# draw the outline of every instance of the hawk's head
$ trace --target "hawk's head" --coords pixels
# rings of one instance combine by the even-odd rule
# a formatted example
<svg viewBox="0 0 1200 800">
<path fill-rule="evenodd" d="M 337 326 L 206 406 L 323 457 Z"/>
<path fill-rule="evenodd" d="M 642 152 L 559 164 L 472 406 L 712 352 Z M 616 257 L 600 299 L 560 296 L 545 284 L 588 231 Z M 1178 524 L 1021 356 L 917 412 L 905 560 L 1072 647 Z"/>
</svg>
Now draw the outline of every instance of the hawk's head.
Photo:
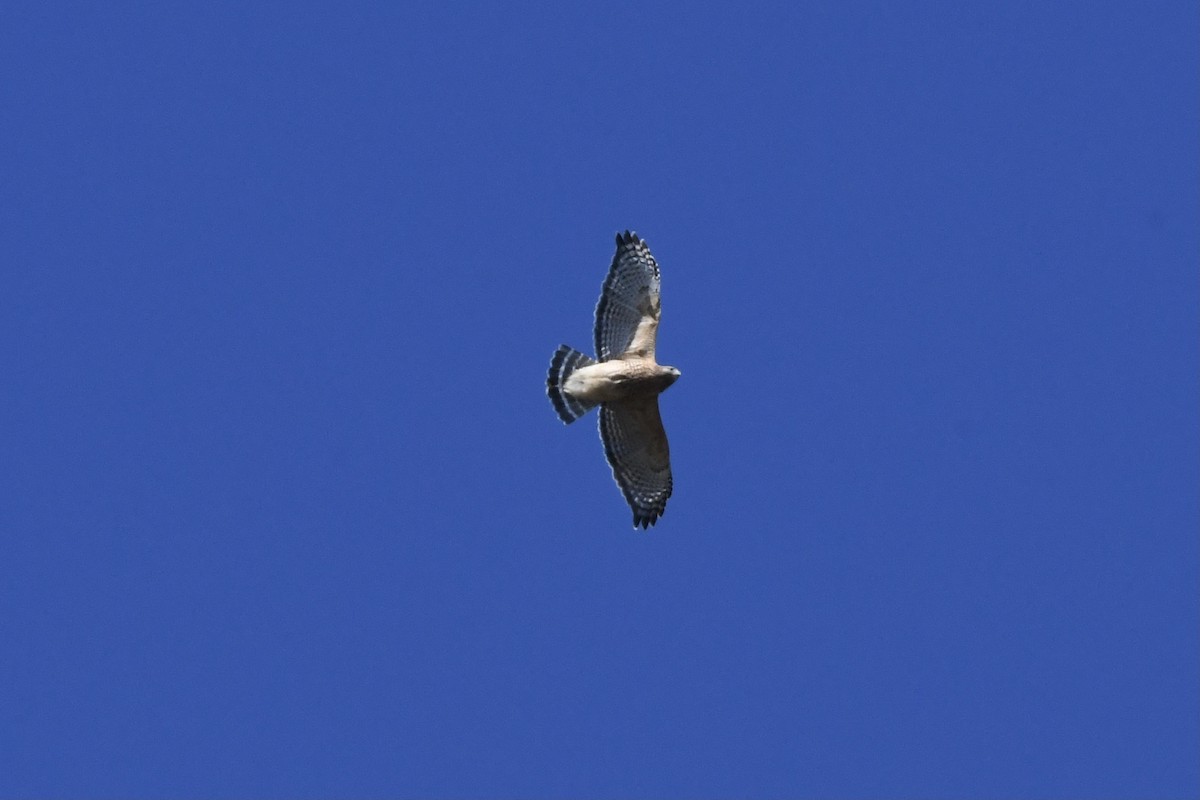
<svg viewBox="0 0 1200 800">
<path fill-rule="evenodd" d="M 667 366 L 663 366 L 660 374 L 661 386 L 660 391 L 664 391 L 669 387 L 680 377 L 681 373 L 677 368 Z"/>
</svg>

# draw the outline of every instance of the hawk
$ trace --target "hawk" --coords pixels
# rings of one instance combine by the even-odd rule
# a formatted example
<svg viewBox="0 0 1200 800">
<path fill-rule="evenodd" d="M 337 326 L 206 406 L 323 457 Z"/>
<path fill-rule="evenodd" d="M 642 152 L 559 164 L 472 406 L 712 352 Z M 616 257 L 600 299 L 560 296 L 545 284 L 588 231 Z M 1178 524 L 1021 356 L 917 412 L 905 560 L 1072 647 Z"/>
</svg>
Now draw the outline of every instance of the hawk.
<svg viewBox="0 0 1200 800">
<path fill-rule="evenodd" d="M 659 412 L 658 395 L 674 383 L 681 374 L 677 368 L 658 365 L 655 353 L 656 335 L 660 317 L 660 271 L 646 243 L 631 231 L 616 235 L 616 251 L 595 311 L 595 359 L 562 344 L 552 357 L 546 390 L 559 417 L 568 425 L 599 404 L 599 431 L 615 480 L 632 510 L 634 527 L 649 528 L 664 512 L 673 487 L 667 438 Z"/>
</svg>

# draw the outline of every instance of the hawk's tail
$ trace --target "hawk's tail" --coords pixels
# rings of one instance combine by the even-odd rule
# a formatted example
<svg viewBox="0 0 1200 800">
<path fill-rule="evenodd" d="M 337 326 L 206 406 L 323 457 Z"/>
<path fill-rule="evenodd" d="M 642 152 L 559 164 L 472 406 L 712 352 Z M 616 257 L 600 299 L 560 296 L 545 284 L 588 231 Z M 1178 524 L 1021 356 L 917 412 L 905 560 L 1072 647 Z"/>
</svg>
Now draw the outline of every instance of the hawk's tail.
<svg viewBox="0 0 1200 800">
<path fill-rule="evenodd" d="M 578 368 L 590 365 L 596 362 L 584 354 L 565 345 L 561 345 L 556 351 L 552 359 L 547 380 L 547 393 L 558 415 L 563 422 L 569 424 L 584 415 L 594 404 L 585 403 L 575 398 L 562 388 L 573 371 Z"/>
</svg>

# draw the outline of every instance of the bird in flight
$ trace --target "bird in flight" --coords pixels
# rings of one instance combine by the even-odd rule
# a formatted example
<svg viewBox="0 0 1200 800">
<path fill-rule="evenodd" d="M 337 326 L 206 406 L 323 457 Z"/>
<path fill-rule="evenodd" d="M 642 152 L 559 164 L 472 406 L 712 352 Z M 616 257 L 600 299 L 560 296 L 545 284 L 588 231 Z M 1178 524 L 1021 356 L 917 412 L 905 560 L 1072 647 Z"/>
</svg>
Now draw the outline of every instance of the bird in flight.
<svg viewBox="0 0 1200 800">
<path fill-rule="evenodd" d="M 571 423 L 599 404 L 599 433 L 614 477 L 632 510 L 634 527 L 649 528 L 663 513 L 673 489 L 667 438 L 659 413 L 658 396 L 680 377 L 680 370 L 656 363 L 655 346 L 661 310 L 659 268 L 646 243 L 632 232 L 616 235 L 616 251 L 596 308 L 594 332 L 596 359 L 563 344 L 553 355 L 547 381 L 547 393 L 562 422 Z"/>
</svg>

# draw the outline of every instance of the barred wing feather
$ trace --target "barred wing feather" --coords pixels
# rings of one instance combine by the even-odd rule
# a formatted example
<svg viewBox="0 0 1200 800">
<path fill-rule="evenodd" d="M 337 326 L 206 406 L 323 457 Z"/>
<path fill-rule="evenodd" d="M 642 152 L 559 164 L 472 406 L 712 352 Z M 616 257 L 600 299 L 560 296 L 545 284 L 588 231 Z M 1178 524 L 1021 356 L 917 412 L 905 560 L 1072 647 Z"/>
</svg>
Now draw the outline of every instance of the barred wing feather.
<svg viewBox="0 0 1200 800">
<path fill-rule="evenodd" d="M 616 237 L 617 248 L 596 309 L 595 334 L 596 356 L 602 362 L 631 353 L 644 358 L 654 358 L 657 326 L 660 318 L 660 275 L 659 268 L 646 243 L 635 234 L 628 231 Z"/>
</svg>

